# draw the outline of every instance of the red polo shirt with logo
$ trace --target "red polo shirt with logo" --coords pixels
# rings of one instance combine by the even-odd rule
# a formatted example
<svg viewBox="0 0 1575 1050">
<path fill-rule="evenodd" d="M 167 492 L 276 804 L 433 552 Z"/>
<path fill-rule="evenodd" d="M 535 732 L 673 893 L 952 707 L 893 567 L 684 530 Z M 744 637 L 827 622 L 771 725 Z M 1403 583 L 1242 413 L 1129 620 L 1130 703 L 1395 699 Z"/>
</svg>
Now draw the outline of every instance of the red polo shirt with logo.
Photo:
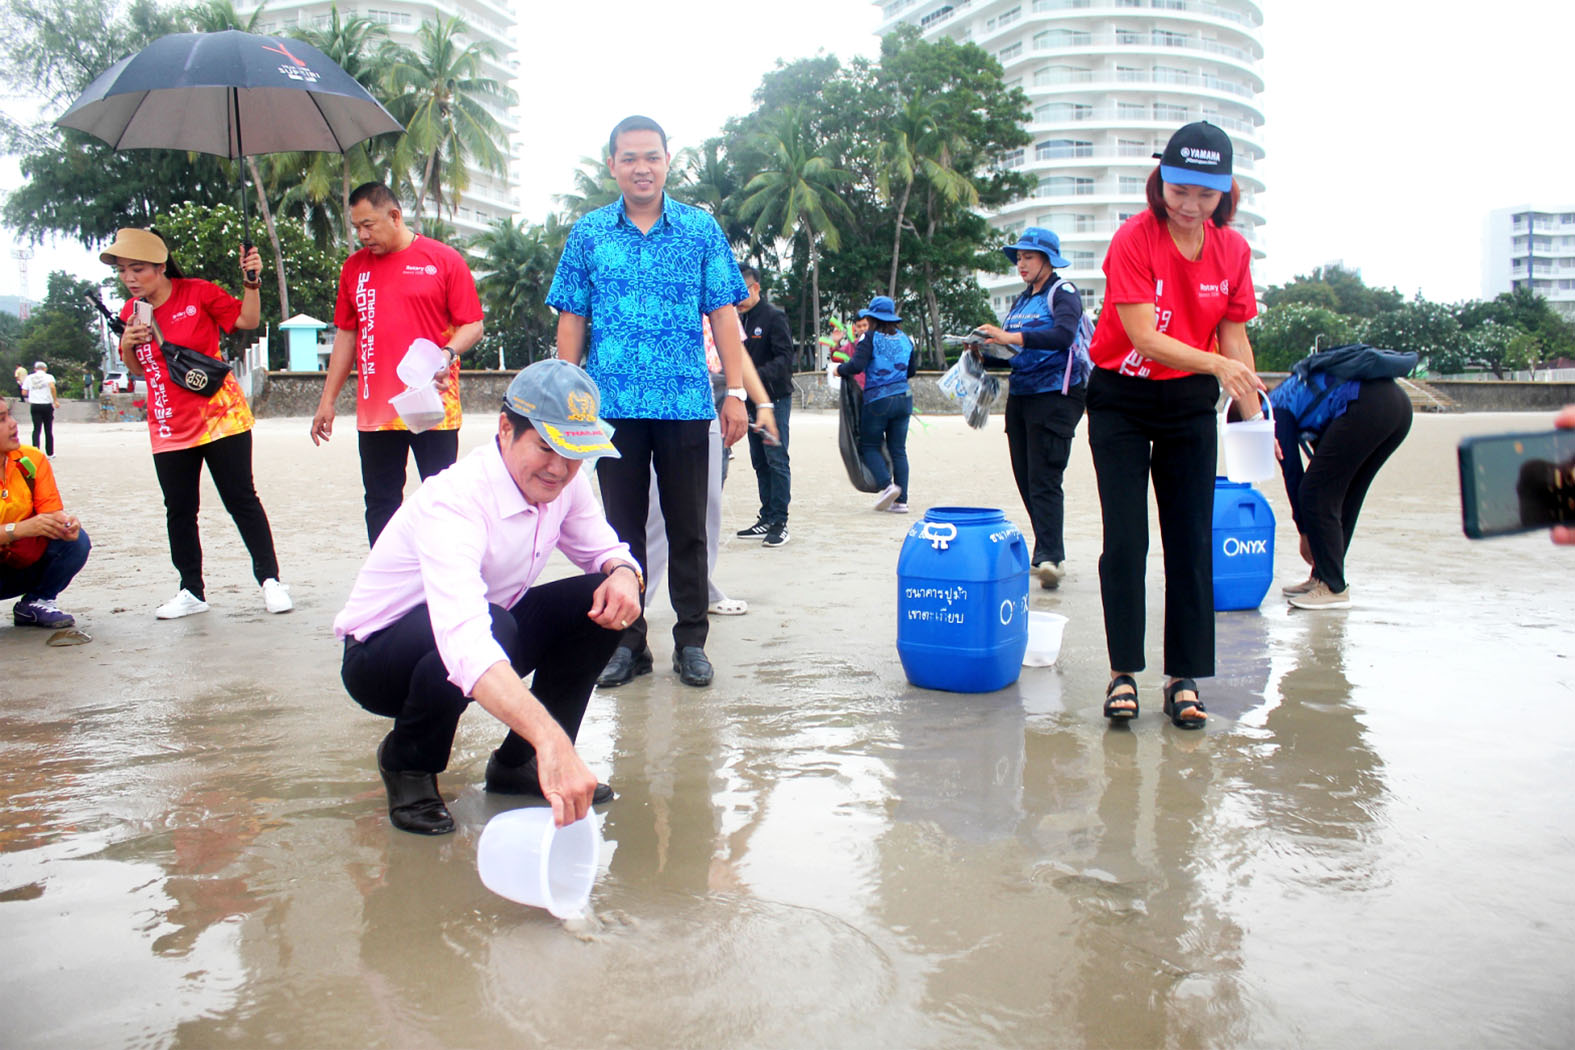
<svg viewBox="0 0 1575 1050">
<path fill-rule="evenodd" d="M 1203 250 L 1198 260 L 1187 260 L 1176 247 L 1163 221 L 1146 209 L 1125 222 L 1112 239 L 1104 264 L 1106 283 L 1104 302 L 1089 352 L 1095 366 L 1143 378 L 1170 379 L 1194 374 L 1161 364 L 1136 351 L 1121 322 L 1115 305 L 1153 303 L 1157 330 L 1201 351 L 1218 353 L 1217 329 L 1223 321 L 1244 322 L 1256 315 L 1256 301 L 1250 272 L 1251 248 L 1237 231 L 1206 223 Z"/>
<path fill-rule="evenodd" d="M 365 247 L 350 255 L 342 269 L 334 318 L 335 327 L 356 333 L 357 395 L 357 428 L 363 431 L 408 429 L 388 400 L 405 389 L 395 370 L 414 339 L 426 338 L 442 347 L 459 326 L 481 320 L 483 313 L 471 271 L 457 251 L 439 242 L 417 235 L 411 245 L 400 251 L 378 256 Z M 449 387 L 444 394 L 445 420 L 433 429 L 456 430 L 461 421 L 457 362 L 452 366 Z"/>
</svg>

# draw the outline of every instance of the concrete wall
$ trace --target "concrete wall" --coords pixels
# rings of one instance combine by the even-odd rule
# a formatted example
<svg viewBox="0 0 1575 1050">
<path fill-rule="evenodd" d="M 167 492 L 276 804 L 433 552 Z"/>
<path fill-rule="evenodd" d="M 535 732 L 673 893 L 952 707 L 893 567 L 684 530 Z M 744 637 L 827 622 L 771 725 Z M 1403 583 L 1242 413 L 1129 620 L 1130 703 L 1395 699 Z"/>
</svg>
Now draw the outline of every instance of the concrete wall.
<svg viewBox="0 0 1575 1050">
<path fill-rule="evenodd" d="M 1428 385 L 1455 401 L 1464 412 L 1550 411 L 1575 402 L 1575 383 L 1428 380 Z M 253 412 L 260 417 L 309 417 L 315 413 L 325 376 L 318 372 L 269 372 L 260 395 L 252 399 Z M 512 373 L 480 370 L 462 372 L 461 391 L 466 412 L 497 412 Z M 64 402 L 57 419 L 77 421 L 95 418 L 107 421 L 143 418 L 129 394 L 118 394 L 93 402 Z M 836 410 L 839 396 L 829 390 L 824 372 L 808 372 L 795 375 L 796 408 L 816 410 Z M 956 414 L 959 406 L 941 394 L 937 386 L 940 373 L 921 372 L 911 381 L 916 411 L 926 414 Z M 336 401 L 336 415 L 340 418 L 354 418 L 354 376 Z M 1284 374 L 1264 374 L 1266 384 L 1272 389 Z M 1002 398 L 1008 390 L 1002 375 Z M 1004 407 L 1004 400 L 997 403 L 997 411 Z"/>
</svg>

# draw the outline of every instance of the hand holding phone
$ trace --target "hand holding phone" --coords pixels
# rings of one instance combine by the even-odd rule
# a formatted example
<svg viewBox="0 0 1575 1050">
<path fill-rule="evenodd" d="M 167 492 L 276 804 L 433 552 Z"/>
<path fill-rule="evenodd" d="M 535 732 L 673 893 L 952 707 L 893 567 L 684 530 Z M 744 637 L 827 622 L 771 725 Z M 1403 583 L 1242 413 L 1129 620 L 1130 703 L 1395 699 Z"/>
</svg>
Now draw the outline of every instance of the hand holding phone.
<svg viewBox="0 0 1575 1050">
<path fill-rule="evenodd" d="M 1513 534 L 1575 523 L 1575 430 L 1563 429 L 1542 433 L 1517 433 L 1466 438 L 1460 442 L 1458 452 L 1464 533 L 1474 539 Z"/>
<path fill-rule="evenodd" d="M 153 308 L 147 300 L 138 298 L 133 303 L 133 316 L 135 323 L 146 326 L 151 326 L 153 319 Z"/>
</svg>

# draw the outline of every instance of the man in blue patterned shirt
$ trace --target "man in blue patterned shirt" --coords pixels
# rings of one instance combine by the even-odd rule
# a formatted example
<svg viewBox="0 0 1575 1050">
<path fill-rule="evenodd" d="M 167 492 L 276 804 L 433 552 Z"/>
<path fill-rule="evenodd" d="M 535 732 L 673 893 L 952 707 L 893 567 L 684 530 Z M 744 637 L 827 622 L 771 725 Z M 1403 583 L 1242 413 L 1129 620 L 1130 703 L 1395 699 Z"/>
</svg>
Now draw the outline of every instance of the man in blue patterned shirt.
<svg viewBox="0 0 1575 1050">
<path fill-rule="evenodd" d="M 687 685 L 709 686 L 714 674 L 704 649 L 707 633 L 707 564 L 704 526 L 709 422 L 717 416 L 703 350 L 702 315 L 710 317 L 728 389 L 720 410 L 724 444 L 733 445 L 748 429 L 736 304 L 748 296 L 725 235 L 708 213 L 669 199 L 663 190 L 670 160 L 664 131 L 651 119 L 634 115 L 617 124 L 609 138 L 608 167 L 622 193 L 620 200 L 586 215 L 575 224 L 566 243 L 546 302 L 558 312 L 558 356 L 584 366 L 602 391 L 601 415 L 611 423 L 620 458 L 602 460 L 597 471 L 606 518 L 638 563 L 644 564 L 650 478 L 653 464 L 669 542 L 669 594 L 675 613 L 673 667 Z M 597 684 L 609 688 L 651 671 L 654 661 L 646 641 L 647 623 L 643 614 L 625 633 Z"/>
</svg>

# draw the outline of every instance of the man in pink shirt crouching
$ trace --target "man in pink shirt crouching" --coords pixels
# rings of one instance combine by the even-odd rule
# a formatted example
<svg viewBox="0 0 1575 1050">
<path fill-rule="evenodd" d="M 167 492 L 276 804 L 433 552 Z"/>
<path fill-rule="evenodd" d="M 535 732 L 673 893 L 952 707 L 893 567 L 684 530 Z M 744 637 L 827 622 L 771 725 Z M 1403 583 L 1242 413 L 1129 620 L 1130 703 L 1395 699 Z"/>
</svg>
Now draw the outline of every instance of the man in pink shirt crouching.
<svg viewBox="0 0 1575 1050">
<path fill-rule="evenodd" d="M 640 569 L 604 518 L 580 465 L 585 459 L 619 455 L 598 425 L 599 390 L 582 368 L 563 360 L 544 360 L 521 371 L 508 386 L 495 440 L 429 480 L 393 516 L 373 547 L 333 628 L 346 645 L 341 675 L 348 692 L 363 708 L 395 721 L 376 752 L 393 825 L 408 832 L 433 835 L 453 832 L 454 823 L 437 788 L 436 774 L 446 768 L 459 718 L 472 699 L 508 726 L 509 734 L 487 763 L 486 790 L 545 798 L 559 827 L 584 817 L 592 804 L 612 800 L 612 788 L 598 783 L 573 747 L 595 681 L 628 624 L 639 618 L 644 581 Z M 533 586 L 555 548 L 586 574 Z M 535 672 L 528 690 L 521 676 Z"/>
</svg>

